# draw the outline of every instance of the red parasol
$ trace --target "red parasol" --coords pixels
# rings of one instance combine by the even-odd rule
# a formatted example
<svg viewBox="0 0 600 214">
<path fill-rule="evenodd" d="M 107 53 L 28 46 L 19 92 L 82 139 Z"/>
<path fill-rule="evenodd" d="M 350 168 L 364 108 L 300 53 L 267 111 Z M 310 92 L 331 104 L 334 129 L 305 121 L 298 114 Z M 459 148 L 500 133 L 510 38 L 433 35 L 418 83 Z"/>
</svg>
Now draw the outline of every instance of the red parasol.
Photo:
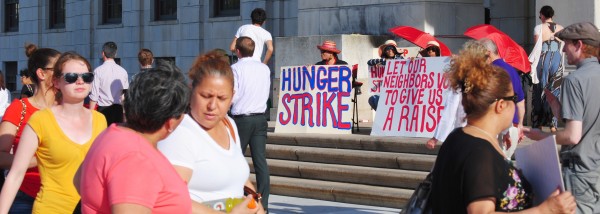
<svg viewBox="0 0 600 214">
<path fill-rule="evenodd" d="M 451 52 L 449 48 L 443 43 L 430 34 L 409 26 L 398 26 L 393 28 L 389 29 L 389 31 L 402 38 L 422 48 L 426 48 L 428 42 L 432 41 L 436 41 L 440 44 L 441 56 L 451 56 Z"/>
<path fill-rule="evenodd" d="M 521 46 L 513 40 L 506 34 L 491 25 L 485 24 L 474 26 L 465 31 L 464 35 L 475 39 L 488 38 L 495 42 L 497 46 L 500 57 L 504 59 L 504 61 L 514 67 L 515 69 L 523 71 L 525 73 L 529 73 L 531 69 L 527 54 Z"/>
</svg>

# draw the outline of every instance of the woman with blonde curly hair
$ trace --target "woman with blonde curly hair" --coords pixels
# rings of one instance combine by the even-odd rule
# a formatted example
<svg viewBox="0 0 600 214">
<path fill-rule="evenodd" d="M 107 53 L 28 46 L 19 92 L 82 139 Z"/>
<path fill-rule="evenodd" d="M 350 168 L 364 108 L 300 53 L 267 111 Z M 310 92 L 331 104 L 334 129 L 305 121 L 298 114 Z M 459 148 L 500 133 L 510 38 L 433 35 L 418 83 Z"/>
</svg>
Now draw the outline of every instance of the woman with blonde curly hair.
<svg viewBox="0 0 600 214">
<path fill-rule="evenodd" d="M 558 189 L 538 207 L 533 207 L 533 198 L 531 186 L 512 162 L 505 157 L 496 137 L 503 130 L 511 126 L 514 114 L 516 97 L 513 91 L 509 75 L 500 68 L 489 64 L 481 57 L 480 50 L 486 49 L 482 44 L 471 40 L 464 47 L 460 54 L 452 59 L 448 74 L 449 82 L 452 90 L 462 92 L 462 102 L 468 123 L 465 127 L 456 129 L 447 137 L 440 150 L 433 171 L 432 190 L 429 201 L 429 208 L 435 213 L 476 213 L 509 212 L 520 211 L 531 208 L 528 212 L 537 213 L 574 213 L 576 204 L 572 195 L 568 192 L 558 193 Z"/>
</svg>

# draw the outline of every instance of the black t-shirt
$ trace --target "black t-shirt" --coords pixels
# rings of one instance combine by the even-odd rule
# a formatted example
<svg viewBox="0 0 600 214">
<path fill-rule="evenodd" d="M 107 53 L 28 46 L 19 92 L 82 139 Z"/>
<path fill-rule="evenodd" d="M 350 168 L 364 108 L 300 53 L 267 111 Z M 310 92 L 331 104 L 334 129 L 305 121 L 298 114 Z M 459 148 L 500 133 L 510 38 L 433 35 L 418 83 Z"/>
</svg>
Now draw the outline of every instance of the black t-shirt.
<svg viewBox="0 0 600 214">
<path fill-rule="evenodd" d="M 495 211 L 515 211 L 531 208 L 533 195 L 531 187 L 520 171 L 516 170 L 511 161 L 507 160 L 486 140 L 466 134 L 461 128 L 456 128 L 447 138 L 440 149 L 433 172 L 433 184 L 429 202 L 434 213 L 467 213 L 466 209 L 470 202 L 483 198 L 494 197 L 496 201 Z"/>
<path fill-rule="evenodd" d="M 21 92 L 21 95 L 25 95 L 26 97 L 30 97 L 34 95 L 35 87 L 35 85 L 34 84 L 30 84 L 28 85 L 23 85 Z"/>
<path fill-rule="evenodd" d="M 336 62 L 336 63 L 333 64 L 335 65 L 348 65 L 348 63 L 342 60 L 337 59 Z M 326 65 L 327 61 L 323 60 L 324 61 L 320 61 L 315 64 L 316 65 Z"/>
</svg>

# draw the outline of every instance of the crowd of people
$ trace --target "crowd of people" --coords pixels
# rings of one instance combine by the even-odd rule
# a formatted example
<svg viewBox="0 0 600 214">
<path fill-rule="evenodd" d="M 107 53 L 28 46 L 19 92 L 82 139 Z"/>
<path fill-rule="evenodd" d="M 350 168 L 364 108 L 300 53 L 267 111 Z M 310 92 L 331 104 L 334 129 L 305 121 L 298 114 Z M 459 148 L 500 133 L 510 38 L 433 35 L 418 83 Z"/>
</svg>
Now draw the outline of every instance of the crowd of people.
<svg viewBox="0 0 600 214">
<path fill-rule="evenodd" d="M 565 28 L 553 22 L 554 10 L 549 6 L 543 6 L 538 13 L 542 23 L 534 28 L 535 46 L 529 58 L 532 70 L 531 75 L 533 89 L 531 118 L 532 122 L 531 128 L 524 127 L 525 113 L 525 94 L 519 73 L 501 58 L 497 44 L 492 40 L 486 38 L 466 43 L 458 55 L 453 55 L 446 74 L 452 89 L 445 98 L 444 109 L 433 137 L 426 142 L 426 148 L 435 149 L 437 144 L 442 142 L 432 173 L 432 186 L 427 208 L 434 213 L 467 213 L 510 212 L 519 211 L 545 213 L 599 213 L 600 165 L 600 152 L 596 149 L 599 142 L 600 128 L 600 102 L 592 97 L 600 92 L 600 88 L 594 86 L 595 82 L 600 81 L 600 66 L 597 62 L 600 55 L 600 33 L 592 23 L 576 23 Z M 533 193 L 531 186 L 511 160 L 516 145 L 526 136 L 534 140 L 540 140 L 551 135 L 555 136 L 557 144 L 561 145 L 560 158 L 566 191 L 560 193 L 558 189 L 541 204 L 536 206 L 532 203 Z M 381 58 L 367 61 L 369 66 L 385 66 L 385 60 L 398 59 L 394 54 L 395 43 L 389 41 L 380 47 Z M 431 41 L 419 53 L 420 57 L 440 57 L 440 48 L 436 41 Z M 577 70 L 563 78 L 563 53 L 569 65 L 577 65 Z M 379 94 L 374 94 L 369 99 L 370 106 L 376 111 Z M 543 126 L 549 126 L 551 134 L 541 131 Z M 558 129 L 559 120 L 565 123 L 564 129 Z"/>
<path fill-rule="evenodd" d="M 242 26 L 235 36 L 233 49 L 240 61 L 232 65 L 224 50 L 215 50 L 199 55 L 188 72 L 191 83 L 187 84 L 183 73 L 174 65 L 165 61 L 155 62 L 151 50 L 141 49 L 138 54 L 140 70 L 129 83 L 127 71 L 115 62 L 117 43 L 107 41 L 102 47 L 101 53 L 104 63 L 93 71 L 87 59 L 74 52 L 61 53 L 56 50 L 27 44 L 28 68 L 21 73 L 24 88 L 21 99 L 11 100 L 9 95 L 0 97 L 7 107 L 0 128 L 0 168 L 8 170 L 0 195 L 0 213 L 218 213 L 222 212 L 241 213 L 266 213 L 268 208 L 269 186 L 269 173 L 266 161 L 266 142 L 267 122 L 265 114 L 270 85 L 270 70 L 267 64 L 273 49 L 271 35 L 261 27 L 266 17 L 265 10 L 258 8 L 251 13 L 253 22 L 252 26 Z M 250 180 L 250 169 L 243 153 L 249 145 L 257 177 L 257 188 Z M 267 49 L 265 60 L 261 61 L 262 49 L 266 43 Z M 0 92 L 7 91 L 2 78 L 0 78 Z"/>
<path fill-rule="evenodd" d="M 452 58 L 447 74 L 452 91 L 434 137 L 426 143 L 431 150 L 440 138 L 443 142 L 432 172 L 432 185 L 427 208 L 434 213 L 478 213 L 519 211 L 537 213 L 600 213 L 600 183 L 598 179 L 600 172 L 598 145 L 600 132 L 600 102 L 594 98 L 600 91 L 594 84 L 600 81 L 600 65 L 598 61 L 600 54 L 600 34 L 598 28 L 590 23 L 577 23 L 564 28 L 551 22 L 554 12 L 550 6 L 543 6 L 540 11 L 541 25 L 535 28 L 537 45 L 532 52 L 532 72 L 534 83 L 533 95 L 534 107 L 532 113 L 533 127 L 528 129 L 522 126 L 524 116 L 523 93 L 519 79 L 514 68 L 503 62 L 493 41 L 486 39 L 467 42 L 459 54 Z M 505 149 L 510 141 L 504 133 L 513 127 L 519 130 L 518 142 L 524 135 L 533 140 L 539 140 L 554 135 L 557 144 L 561 145 L 560 158 L 566 192 L 557 190 L 536 207 L 532 202 L 533 192 L 527 180 L 511 161 L 512 154 Z M 566 56 L 567 64 L 578 66 L 575 71 L 563 78 L 562 53 Z M 543 132 L 541 127 L 549 124 L 551 133 Z M 557 129 L 557 121 L 564 121 L 564 129 Z"/>
</svg>

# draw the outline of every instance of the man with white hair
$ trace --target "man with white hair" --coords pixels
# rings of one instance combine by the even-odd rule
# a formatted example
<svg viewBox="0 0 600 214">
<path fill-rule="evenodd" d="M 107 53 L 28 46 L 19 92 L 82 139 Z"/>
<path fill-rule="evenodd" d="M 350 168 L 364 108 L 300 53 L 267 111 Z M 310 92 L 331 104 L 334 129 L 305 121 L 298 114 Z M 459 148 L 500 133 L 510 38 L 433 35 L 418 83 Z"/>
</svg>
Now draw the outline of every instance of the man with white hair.
<svg viewBox="0 0 600 214">
<path fill-rule="evenodd" d="M 510 76 L 514 92 L 517 97 L 516 104 L 516 109 L 515 114 L 513 118 L 513 127 L 516 127 L 518 130 L 518 141 L 522 140 L 523 134 L 523 123 L 525 112 L 525 108 L 524 93 L 522 87 L 521 79 L 517 71 L 512 66 L 507 63 L 501 58 L 499 54 L 497 46 L 493 40 L 486 38 L 484 38 L 479 40 L 486 48 L 489 52 L 488 62 L 501 68 L 505 70 Z M 513 143 L 515 144 L 519 142 L 510 142 L 510 139 L 508 135 L 505 135 L 504 138 L 505 145 L 505 149 L 511 148 Z M 512 152 L 508 154 L 508 155 L 512 155 Z M 517 137 L 516 135 L 511 137 Z"/>
</svg>

